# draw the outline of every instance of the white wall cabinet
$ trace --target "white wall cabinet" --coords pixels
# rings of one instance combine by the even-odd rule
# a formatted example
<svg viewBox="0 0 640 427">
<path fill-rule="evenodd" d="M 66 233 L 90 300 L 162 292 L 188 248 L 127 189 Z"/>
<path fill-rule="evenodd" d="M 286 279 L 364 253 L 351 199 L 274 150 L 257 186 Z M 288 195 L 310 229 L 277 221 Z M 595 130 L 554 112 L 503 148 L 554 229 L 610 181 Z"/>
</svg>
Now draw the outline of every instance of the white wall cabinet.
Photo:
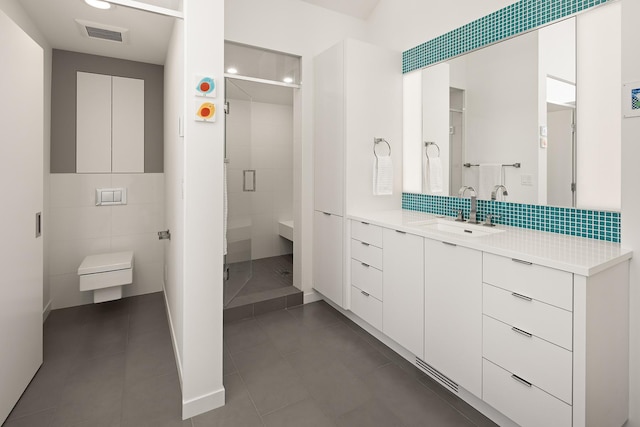
<svg viewBox="0 0 640 427">
<path fill-rule="evenodd" d="M 343 218 L 350 210 L 359 209 L 383 210 L 396 208 L 401 202 L 402 116 L 402 76 L 396 66 L 401 60 L 400 53 L 354 40 L 345 40 L 314 57 L 314 208 L 317 218 L 326 213 Z M 384 137 L 391 146 L 392 157 L 397 176 L 394 182 L 394 194 L 389 196 L 374 196 L 372 187 L 373 143 L 374 137 Z M 346 287 L 341 298 L 337 300 L 323 293 L 328 298 L 342 307 L 349 308 L 352 293 L 349 284 L 351 264 L 349 254 L 338 264 L 328 266 L 327 259 L 335 259 L 322 252 L 313 251 L 314 278 L 321 278 L 325 273 L 315 271 L 324 267 L 344 272 L 343 281 L 339 284 Z M 316 283 L 314 279 L 313 287 L 322 293 L 323 284 Z M 344 238 L 349 239 L 346 222 L 343 222 Z M 387 154 L 388 149 L 385 145 L 378 148 L 381 154 Z M 315 234 L 313 240 L 326 238 Z M 349 252 L 350 246 L 346 241 L 345 249 Z M 317 231 L 323 227 L 318 225 L 313 228 Z M 327 249 L 336 252 L 338 247 Z"/>
<path fill-rule="evenodd" d="M 343 219 L 341 216 L 315 211 L 314 214 L 314 233 L 313 248 L 314 258 L 313 281 L 314 288 L 331 300 L 342 307 L 343 303 L 343 264 L 344 260 L 343 251 Z"/>
<path fill-rule="evenodd" d="M 392 229 L 384 228 L 383 233 L 383 332 L 388 336 L 420 358 L 423 358 L 424 334 L 424 238 Z"/>
<path fill-rule="evenodd" d="M 76 123 L 76 173 L 144 173 L 144 80 L 81 72 L 77 72 Z"/>
<path fill-rule="evenodd" d="M 424 360 L 452 380 L 476 396 L 481 396 L 482 390 L 482 252 L 436 240 L 425 239 L 424 257 L 425 261 L 425 289 Z"/>
</svg>

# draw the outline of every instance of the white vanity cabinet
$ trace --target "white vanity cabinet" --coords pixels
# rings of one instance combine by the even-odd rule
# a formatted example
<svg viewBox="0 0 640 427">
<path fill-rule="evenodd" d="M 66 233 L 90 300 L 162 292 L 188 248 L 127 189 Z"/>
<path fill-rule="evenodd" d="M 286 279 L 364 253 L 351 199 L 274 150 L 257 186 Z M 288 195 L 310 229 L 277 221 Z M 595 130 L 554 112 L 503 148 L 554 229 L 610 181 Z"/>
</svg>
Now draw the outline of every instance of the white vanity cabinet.
<svg viewBox="0 0 640 427">
<path fill-rule="evenodd" d="M 383 325 L 382 332 L 418 357 L 422 358 L 424 349 L 424 241 L 423 237 L 392 229 L 383 228 L 383 247 Z"/>
<path fill-rule="evenodd" d="M 628 263 L 624 262 L 592 276 L 586 277 L 520 260 L 484 253 L 483 270 L 483 388 L 482 399 L 517 423 L 523 426 L 622 426 L 627 415 L 628 348 L 626 342 L 627 333 Z"/>
<path fill-rule="evenodd" d="M 481 396 L 482 388 L 482 252 L 441 241 L 426 238 L 424 243 L 425 288 L 424 299 L 424 360 L 434 368 L 474 395 Z"/>
<path fill-rule="evenodd" d="M 324 212 L 314 211 L 314 229 L 313 252 L 314 256 L 313 283 L 314 288 L 333 301 L 338 305 L 343 306 L 343 265 L 344 261 L 343 248 L 343 217 Z"/>
<path fill-rule="evenodd" d="M 383 238 L 383 228 L 365 222 L 351 221 L 351 284 L 350 288 L 351 304 L 351 311 L 379 330 L 383 329 Z"/>
</svg>

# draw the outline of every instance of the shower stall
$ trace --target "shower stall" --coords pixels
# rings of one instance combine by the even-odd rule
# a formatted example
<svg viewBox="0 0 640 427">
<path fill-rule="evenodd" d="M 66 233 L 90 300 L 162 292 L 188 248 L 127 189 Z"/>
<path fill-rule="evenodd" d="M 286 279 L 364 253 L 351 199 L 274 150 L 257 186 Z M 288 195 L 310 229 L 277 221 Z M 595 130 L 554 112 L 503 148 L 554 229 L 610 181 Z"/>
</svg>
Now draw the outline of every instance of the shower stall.
<svg viewBox="0 0 640 427">
<path fill-rule="evenodd" d="M 299 77 L 299 58 L 229 42 L 225 43 L 225 67 L 226 119 L 225 150 L 226 191 L 227 203 L 224 308 L 232 308 L 298 292 L 293 286 L 293 243 L 291 235 L 281 232 L 281 224 L 293 220 L 293 99 Z M 278 80 L 274 79 L 277 74 L 281 76 Z"/>
</svg>

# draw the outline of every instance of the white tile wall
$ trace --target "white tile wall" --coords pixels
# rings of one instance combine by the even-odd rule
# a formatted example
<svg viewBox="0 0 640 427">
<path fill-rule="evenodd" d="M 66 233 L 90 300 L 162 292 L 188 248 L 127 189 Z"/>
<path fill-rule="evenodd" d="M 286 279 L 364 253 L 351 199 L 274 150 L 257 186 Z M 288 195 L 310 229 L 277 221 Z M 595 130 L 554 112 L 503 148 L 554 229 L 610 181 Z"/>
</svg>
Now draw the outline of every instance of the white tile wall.
<svg viewBox="0 0 640 427">
<path fill-rule="evenodd" d="M 52 305 L 54 309 L 92 303 L 92 292 L 80 292 L 77 269 L 85 256 L 99 253 L 132 250 L 134 254 L 134 282 L 124 287 L 123 296 L 130 296 L 163 290 L 164 243 L 157 238 L 157 231 L 164 229 L 164 173 L 152 174 L 51 174 L 50 183 L 51 200 L 49 245 L 50 249 L 49 269 Z M 126 187 L 128 192 L 128 204 L 120 206 L 95 206 L 95 189 L 103 187 Z"/>
<path fill-rule="evenodd" d="M 227 154 L 229 158 L 228 173 L 229 227 L 251 221 L 251 244 L 252 258 L 256 259 L 292 253 L 292 243 L 280 237 L 278 233 L 278 221 L 293 219 L 293 110 L 291 106 L 241 101 L 232 101 L 231 108 L 232 112 L 227 118 Z M 242 173 L 243 169 L 256 169 L 256 192 L 242 192 Z M 231 231 L 229 235 L 232 242 L 240 234 Z"/>
</svg>

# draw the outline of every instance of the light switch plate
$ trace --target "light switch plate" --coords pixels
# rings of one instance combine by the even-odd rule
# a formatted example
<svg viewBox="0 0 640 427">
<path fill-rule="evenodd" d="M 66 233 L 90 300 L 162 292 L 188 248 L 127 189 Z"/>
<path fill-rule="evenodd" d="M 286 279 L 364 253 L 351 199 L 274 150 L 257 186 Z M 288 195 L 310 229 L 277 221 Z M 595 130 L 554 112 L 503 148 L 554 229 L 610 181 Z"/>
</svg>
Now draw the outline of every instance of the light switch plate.
<svg viewBox="0 0 640 427">
<path fill-rule="evenodd" d="M 533 176 L 530 174 L 522 174 L 521 177 L 521 185 L 524 186 L 533 186 Z"/>
<path fill-rule="evenodd" d="M 127 188 L 100 188 L 96 190 L 96 206 L 127 205 Z"/>
</svg>

